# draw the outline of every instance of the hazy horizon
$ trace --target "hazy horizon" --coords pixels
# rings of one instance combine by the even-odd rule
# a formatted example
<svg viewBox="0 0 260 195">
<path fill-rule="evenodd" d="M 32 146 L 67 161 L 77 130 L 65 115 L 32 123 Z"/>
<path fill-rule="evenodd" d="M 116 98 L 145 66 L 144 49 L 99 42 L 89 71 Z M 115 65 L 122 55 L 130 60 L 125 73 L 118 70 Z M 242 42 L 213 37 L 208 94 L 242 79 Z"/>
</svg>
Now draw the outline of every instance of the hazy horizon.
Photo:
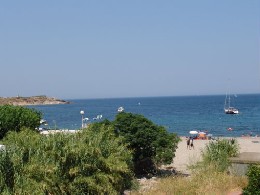
<svg viewBox="0 0 260 195">
<path fill-rule="evenodd" d="M 42 94 L 41 95 L 23 96 L 18 96 L 21 97 L 28 97 L 41 96 L 45 96 L 47 97 L 60 99 L 67 100 L 80 100 L 103 99 L 123 99 L 134 98 L 132 99 L 139 98 L 156 98 L 179 97 L 189 97 L 212 96 L 225 96 L 228 94 L 202 94 L 198 95 L 193 94 L 183 95 L 174 95 L 156 96 L 137 96 L 119 97 L 89 97 L 83 98 L 85 97 L 77 98 L 78 97 L 73 98 L 69 98 L 55 97 Z M 236 98 L 240 96 L 247 95 L 260 95 L 260 93 L 241 93 L 239 94 L 230 94 L 230 95 L 235 97 Z M 16 96 L 11 96 L 9 97 L 1 97 L 3 98 L 18 97 Z"/>
</svg>

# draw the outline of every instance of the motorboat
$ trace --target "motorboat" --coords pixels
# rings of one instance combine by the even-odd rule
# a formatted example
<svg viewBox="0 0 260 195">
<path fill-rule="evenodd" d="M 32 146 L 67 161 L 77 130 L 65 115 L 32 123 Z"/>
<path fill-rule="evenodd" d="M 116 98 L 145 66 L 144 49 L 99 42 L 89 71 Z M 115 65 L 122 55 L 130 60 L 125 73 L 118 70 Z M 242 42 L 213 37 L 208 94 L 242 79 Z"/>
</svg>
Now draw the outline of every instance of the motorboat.
<svg viewBox="0 0 260 195">
<path fill-rule="evenodd" d="M 119 112 L 123 112 L 124 110 L 124 108 L 123 107 L 119 107 L 117 111 Z"/>
</svg>

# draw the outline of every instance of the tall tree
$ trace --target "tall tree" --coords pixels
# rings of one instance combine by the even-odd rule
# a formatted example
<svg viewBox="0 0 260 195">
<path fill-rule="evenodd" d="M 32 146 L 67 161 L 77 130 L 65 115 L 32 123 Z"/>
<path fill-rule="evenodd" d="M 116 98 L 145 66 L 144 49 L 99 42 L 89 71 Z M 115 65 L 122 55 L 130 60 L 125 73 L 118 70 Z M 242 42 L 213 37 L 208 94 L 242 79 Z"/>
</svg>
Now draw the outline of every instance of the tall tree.
<svg viewBox="0 0 260 195">
<path fill-rule="evenodd" d="M 173 133 L 169 133 L 164 127 L 156 125 L 151 121 L 141 115 L 123 112 L 118 114 L 114 122 L 115 129 L 116 133 L 124 137 L 125 142 L 127 143 L 129 148 L 133 151 L 133 155 L 134 169 L 136 174 L 141 174 L 152 173 L 156 171 L 157 167 L 162 164 L 166 164 L 171 163 L 175 153 L 179 139 L 177 135 Z"/>
</svg>

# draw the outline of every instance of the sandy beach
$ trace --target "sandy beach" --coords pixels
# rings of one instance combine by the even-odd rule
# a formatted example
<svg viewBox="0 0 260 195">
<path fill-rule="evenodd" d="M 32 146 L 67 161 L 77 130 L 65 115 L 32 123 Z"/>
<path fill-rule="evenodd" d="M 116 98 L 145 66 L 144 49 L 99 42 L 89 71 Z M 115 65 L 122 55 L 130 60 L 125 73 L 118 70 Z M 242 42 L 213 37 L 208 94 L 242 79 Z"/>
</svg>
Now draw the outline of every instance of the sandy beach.
<svg viewBox="0 0 260 195">
<path fill-rule="evenodd" d="M 187 149 L 186 137 L 181 137 L 181 141 L 179 142 L 178 147 L 175 154 L 175 159 L 174 157 L 173 162 L 170 166 L 174 167 L 176 171 L 180 171 L 184 173 L 189 173 L 187 166 L 193 164 L 201 159 L 201 150 L 205 149 L 206 144 L 210 142 L 212 140 L 194 140 L 194 149 Z M 239 138 L 234 138 L 238 141 L 240 148 L 240 153 L 245 152 L 260 152 L 260 137 L 237 137 Z M 232 138 L 228 138 L 226 139 L 230 139 Z"/>
</svg>

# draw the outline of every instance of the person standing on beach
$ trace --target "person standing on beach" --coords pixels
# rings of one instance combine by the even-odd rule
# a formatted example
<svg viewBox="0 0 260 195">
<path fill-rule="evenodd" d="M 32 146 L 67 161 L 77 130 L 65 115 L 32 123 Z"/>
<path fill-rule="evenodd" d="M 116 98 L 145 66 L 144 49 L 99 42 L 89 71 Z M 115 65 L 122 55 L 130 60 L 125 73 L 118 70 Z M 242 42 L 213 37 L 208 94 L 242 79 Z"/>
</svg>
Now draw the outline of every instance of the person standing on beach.
<svg viewBox="0 0 260 195">
<path fill-rule="evenodd" d="M 194 138 L 192 138 L 191 141 L 190 145 L 192 149 L 193 148 L 194 150 L 194 143 L 193 142 Z"/>
<path fill-rule="evenodd" d="M 191 142 L 190 137 L 188 137 L 187 142 L 187 150 L 189 148 L 190 150 L 190 140 Z"/>
</svg>

